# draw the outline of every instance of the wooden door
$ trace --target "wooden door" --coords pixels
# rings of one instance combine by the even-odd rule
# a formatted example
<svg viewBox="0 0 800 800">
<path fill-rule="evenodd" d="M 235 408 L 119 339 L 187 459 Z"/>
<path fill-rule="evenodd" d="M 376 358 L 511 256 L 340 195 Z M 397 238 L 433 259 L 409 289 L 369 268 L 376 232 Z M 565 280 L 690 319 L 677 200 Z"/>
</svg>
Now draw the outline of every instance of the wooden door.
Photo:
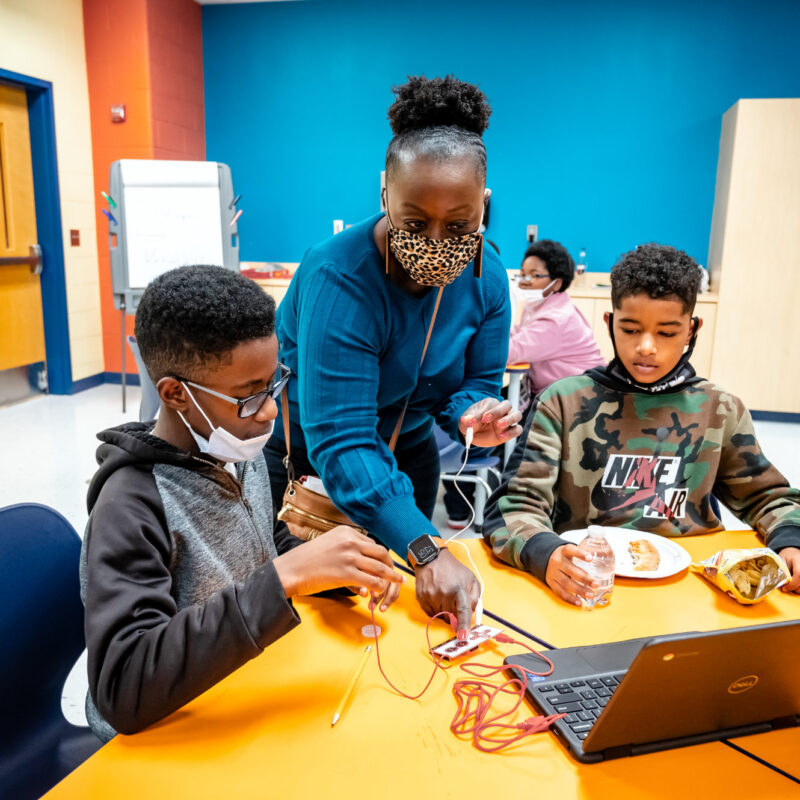
<svg viewBox="0 0 800 800">
<path fill-rule="evenodd" d="M 40 277 L 29 263 L 12 263 L 16 258 L 29 258 L 29 248 L 37 243 L 32 166 L 26 94 L 23 90 L 0 85 L 0 371 L 45 361 L 45 347 Z"/>
</svg>

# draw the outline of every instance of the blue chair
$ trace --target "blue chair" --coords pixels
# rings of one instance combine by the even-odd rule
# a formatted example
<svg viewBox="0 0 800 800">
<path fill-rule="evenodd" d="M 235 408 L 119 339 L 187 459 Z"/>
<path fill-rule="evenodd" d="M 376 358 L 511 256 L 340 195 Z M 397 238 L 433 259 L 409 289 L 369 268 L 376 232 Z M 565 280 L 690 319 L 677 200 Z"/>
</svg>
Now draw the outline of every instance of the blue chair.
<svg viewBox="0 0 800 800">
<path fill-rule="evenodd" d="M 139 348 L 135 336 L 129 335 L 126 338 L 136 363 L 139 376 L 141 391 L 141 397 L 139 413 L 139 418 L 140 422 L 149 421 L 155 419 L 160 408 L 160 399 L 157 390 L 150 377 L 143 362 Z"/>
<path fill-rule="evenodd" d="M 489 475 L 493 476 L 499 485 L 500 475 L 497 469 L 500 460 L 498 456 L 471 455 L 458 478 L 458 484 L 471 483 L 475 486 L 474 500 L 473 504 L 475 512 L 473 526 L 476 532 L 481 532 L 484 520 L 484 510 L 489 493 L 487 489 Z M 464 446 L 450 438 L 442 429 L 434 424 L 434 435 L 440 457 L 440 477 L 443 482 L 453 482 L 463 463 Z"/>
<path fill-rule="evenodd" d="M 0 657 L 0 797 L 21 800 L 39 797 L 99 748 L 101 743 L 88 728 L 75 726 L 66 721 L 61 712 L 61 694 L 66 677 L 84 648 L 84 613 L 79 586 L 80 539 L 68 521 L 57 512 L 43 505 L 27 503 L 0 508 L 0 639 L 2 646 Z"/>
</svg>

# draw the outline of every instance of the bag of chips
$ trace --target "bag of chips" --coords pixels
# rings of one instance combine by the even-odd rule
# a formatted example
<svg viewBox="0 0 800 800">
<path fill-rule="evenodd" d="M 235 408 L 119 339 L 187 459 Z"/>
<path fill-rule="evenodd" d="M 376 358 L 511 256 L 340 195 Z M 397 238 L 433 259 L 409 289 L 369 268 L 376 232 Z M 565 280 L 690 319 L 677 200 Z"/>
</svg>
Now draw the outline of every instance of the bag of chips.
<svg viewBox="0 0 800 800">
<path fill-rule="evenodd" d="M 769 548 L 754 548 L 750 549 L 729 549 L 720 551 L 704 561 L 692 562 L 691 569 L 701 573 L 711 582 L 742 604 L 752 604 L 764 599 L 768 594 L 790 580 L 790 573 L 783 559 Z"/>
</svg>

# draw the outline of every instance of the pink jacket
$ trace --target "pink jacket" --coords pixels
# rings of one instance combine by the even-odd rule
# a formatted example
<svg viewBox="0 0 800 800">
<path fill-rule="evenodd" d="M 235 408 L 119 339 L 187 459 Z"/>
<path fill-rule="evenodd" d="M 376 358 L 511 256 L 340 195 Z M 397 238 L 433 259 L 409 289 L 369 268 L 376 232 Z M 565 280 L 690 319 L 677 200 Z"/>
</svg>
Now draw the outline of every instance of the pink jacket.
<svg viewBox="0 0 800 800">
<path fill-rule="evenodd" d="M 533 392 L 537 394 L 557 379 L 581 374 L 589 368 L 606 365 L 594 337 L 590 325 L 565 292 L 556 292 L 537 305 L 529 305 L 523 311 L 520 322 L 511 329 L 508 364 L 529 362 L 531 366 L 529 373 Z"/>
</svg>

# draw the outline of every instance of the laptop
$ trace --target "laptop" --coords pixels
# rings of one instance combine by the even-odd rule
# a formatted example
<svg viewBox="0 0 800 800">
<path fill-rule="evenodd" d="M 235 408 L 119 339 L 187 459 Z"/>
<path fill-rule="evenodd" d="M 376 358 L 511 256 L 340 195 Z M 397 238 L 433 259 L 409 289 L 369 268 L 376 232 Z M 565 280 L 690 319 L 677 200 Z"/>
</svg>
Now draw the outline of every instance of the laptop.
<svg viewBox="0 0 800 800">
<path fill-rule="evenodd" d="M 550 650 L 546 653 L 555 666 L 552 674 L 546 678 L 527 676 L 526 696 L 542 714 L 566 713 L 550 728 L 578 761 L 589 763 L 800 725 L 800 620 L 796 620 L 741 628 L 648 637 L 613 643 Z M 506 658 L 504 664 L 542 671 L 542 661 L 530 653 Z M 512 670 L 518 678 L 524 673 Z"/>
</svg>

